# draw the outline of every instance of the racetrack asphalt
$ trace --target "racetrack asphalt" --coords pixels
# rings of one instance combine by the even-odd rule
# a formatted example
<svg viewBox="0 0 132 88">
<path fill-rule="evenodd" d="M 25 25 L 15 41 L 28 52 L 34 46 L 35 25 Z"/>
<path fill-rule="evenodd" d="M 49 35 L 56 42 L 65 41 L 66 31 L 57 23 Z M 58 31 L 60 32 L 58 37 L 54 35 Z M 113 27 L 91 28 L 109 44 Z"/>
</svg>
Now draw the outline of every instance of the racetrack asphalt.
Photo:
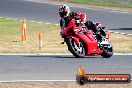
<svg viewBox="0 0 132 88">
<path fill-rule="evenodd" d="M 75 80 L 75 76 L 77 72 L 76 68 L 80 65 L 84 68 L 85 68 L 87 73 L 128 73 L 132 75 L 132 64 L 131 66 L 132 59 L 132 55 L 115 55 L 108 59 L 107 58 L 103 58 L 99 56 L 95 56 L 86 58 L 74 58 L 73 56 L 69 55 L 38 55 L 8 55 L 0 55 L 0 81 L 22 80 Z M 0 0 L 0 17 L 7 17 L 21 19 L 25 17 L 29 20 L 39 21 L 46 22 L 55 23 L 59 23 L 59 16 L 57 12 L 59 6 L 45 3 L 39 3 L 27 1 L 19 0 Z M 111 31 L 115 31 L 128 33 L 132 33 L 132 24 L 131 26 L 132 20 L 132 14 L 131 12 L 123 13 L 106 10 L 99 10 L 88 8 L 82 7 L 84 8 L 76 7 L 71 7 L 72 12 L 73 11 L 79 11 L 84 12 L 88 14 L 87 16 L 88 20 L 97 20 L 101 21 L 104 26 L 109 29 L 114 29 Z"/>
<path fill-rule="evenodd" d="M 88 74 L 93 74 L 91 73 L 98 74 L 100 73 L 105 74 L 117 74 L 115 73 L 122 74 L 128 74 L 132 75 L 132 64 L 131 66 L 132 59 L 132 55 L 115 55 L 110 58 L 103 58 L 100 56 L 89 56 L 85 58 L 75 58 L 71 55 L 0 55 L 0 81 L 5 81 L 21 80 L 28 80 L 26 81 L 35 80 L 75 80 L 76 75 L 77 73 L 77 69 L 80 65 L 85 69 Z"/>
<path fill-rule="evenodd" d="M 59 24 L 59 20 L 58 7 L 60 6 L 51 4 L 44 3 L 32 2 L 32 0 L 31 1 L 19 0 L 0 0 L 0 17 L 6 17 L 15 18 L 19 19 L 26 18 L 29 20 L 40 21 L 44 22 L 55 23 Z M 103 26 L 106 26 L 106 30 L 110 29 L 110 31 L 113 31 L 127 33 L 132 34 L 132 12 L 126 12 L 114 11 L 101 9 L 97 9 L 84 7 L 79 7 L 70 5 L 71 11 L 73 11 L 78 12 L 76 11 L 85 12 L 87 15 L 87 20 L 97 21 L 101 22 Z"/>
</svg>

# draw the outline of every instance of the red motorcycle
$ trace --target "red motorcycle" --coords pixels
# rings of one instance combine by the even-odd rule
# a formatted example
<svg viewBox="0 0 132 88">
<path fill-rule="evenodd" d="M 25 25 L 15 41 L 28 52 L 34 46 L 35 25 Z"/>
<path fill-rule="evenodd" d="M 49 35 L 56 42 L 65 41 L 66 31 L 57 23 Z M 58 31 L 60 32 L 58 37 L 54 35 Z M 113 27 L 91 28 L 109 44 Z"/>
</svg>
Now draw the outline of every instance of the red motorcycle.
<svg viewBox="0 0 132 88">
<path fill-rule="evenodd" d="M 112 56 L 113 54 L 113 49 L 111 44 L 108 38 L 106 38 L 105 33 L 103 30 L 105 27 L 100 27 L 100 30 L 98 32 L 98 36 L 96 33 L 96 36 L 92 30 L 87 31 L 83 29 L 85 29 L 85 27 L 77 26 L 76 27 L 75 19 L 66 18 L 68 19 L 66 20 L 64 29 L 61 29 L 60 34 L 63 39 L 64 37 L 64 43 L 65 41 L 68 47 L 68 49 L 75 57 L 79 57 L 80 58 L 86 56 L 100 55 L 104 57 L 104 58 L 108 58 Z M 99 36 L 101 36 L 101 42 L 98 41 Z"/>
</svg>

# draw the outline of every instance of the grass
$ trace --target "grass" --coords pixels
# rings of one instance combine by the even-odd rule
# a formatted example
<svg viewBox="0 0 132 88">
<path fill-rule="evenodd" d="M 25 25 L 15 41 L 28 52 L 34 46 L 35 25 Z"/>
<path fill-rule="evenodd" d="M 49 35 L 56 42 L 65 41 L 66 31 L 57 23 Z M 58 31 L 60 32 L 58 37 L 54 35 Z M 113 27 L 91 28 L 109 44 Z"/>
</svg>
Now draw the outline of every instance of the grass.
<svg viewBox="0 0 132 88">
<path fill-rule="evenodd" d="M 43 53 L 68 53 L 67 46 L 65 45 L 59 44 L 64 40 L 60 37 L 59 33 L 60 29 L 59 26 L 58 26 L 51 24 L 27 22 L 27 41 L 23 44 L 22 45 L 21 38 L 22 32 L 21 28 L 21 24 L 22 22 L 18 20 L 14 20 L 2 18 L 0 18 L 0 49 L 0 53 Z M 116 52 L 123 53 L 128 53 L 126 52 L 132 53 L 132 36 L 127 36 L 119 34 L 116 34 L 112 33 L 111 36 L 111 41 L 113 45 L 115 53 Z M 41 33 L 42 33 L 42 37 L 43 45 L 42 50 L 39 50 L 38 47 L 38 34 Z"/>
<path fill-rule="evenodd" d="M 37 23 L 35 23 L 27 22 L 27 41 L 23 44 L 22 45 L 21 38 L 22 33 L 21 26 L 22 21 L 21 23 L 21 21 L 8 19 L 1 18 L 0 21 L 0 36 L 1 34 L 0 41 L 0 53 L 33 53 L 40 52 L 49 53 L 53 52 L 52 53 L 56 52 L 60 53 L 62 52 L 66 52 L 66 46 L 60 44 L 62 40 L 60 36 L 59 35 L 59 26 L 52 25 L 41 23 L 43 24 Z M 43 45 L 42 50 L 39 50 L 38 47 L 38 35 L 39 33 L 43 33 L 42 34 L 43 39 L 42 37 Z"/>
<path fill-rule="evenodd" d="M 119 7 L 132 8 L 132 0 L 123 0 L 125 1 L 121 0 L 53 0 L 56 1 L 64 1 L 73 3 L 77 3 L 86 4 L 93 5 L 102 6 L 115 7 Z"/>
<path fill-rule="evenodd" d="M 119 53 L 132 53 L 132 36 L 123 35 L 119 34 L 111 33 L 111 41 L 113 46 L 114 52 Z"/>
</svg>

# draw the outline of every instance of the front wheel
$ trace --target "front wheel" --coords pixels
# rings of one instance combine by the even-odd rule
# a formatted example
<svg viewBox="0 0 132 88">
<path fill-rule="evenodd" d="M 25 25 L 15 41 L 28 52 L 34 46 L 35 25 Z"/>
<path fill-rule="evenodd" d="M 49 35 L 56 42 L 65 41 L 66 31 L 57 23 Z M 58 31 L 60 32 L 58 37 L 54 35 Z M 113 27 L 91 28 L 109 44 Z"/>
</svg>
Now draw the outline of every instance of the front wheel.
<svg viewBox="0 0 132 88">
<path fill-rule="evenodd" d="M 113 48 L 112 47 L 110 48 L 103 48 L 103 53 L 100 55 L 103 56 L 105 58 L 110 58 L 113 54 Z"/>
<path fill-rule="evenodd" d="M 83 42 L 79 41 L 79 44 L 76 44 L 75 40 L 72 38 L 68 38 L 67 41 L 68 50 L 76 57 L 81 58 L 85 56 L 85 51 L 86 51 L 84 47 Z"/>
<path fill-rule="evenodd" d="M 112 56 L 113 54 L 113 48 L 111 44 L 108 39 L 104 38 L 106 39 L 103 40 L 105 43 L 101 45 L 101 48 L 103 51 L 104 52 L 100 55 L 103 56 L 104 58 L 108 58 Z"/>
</svg>

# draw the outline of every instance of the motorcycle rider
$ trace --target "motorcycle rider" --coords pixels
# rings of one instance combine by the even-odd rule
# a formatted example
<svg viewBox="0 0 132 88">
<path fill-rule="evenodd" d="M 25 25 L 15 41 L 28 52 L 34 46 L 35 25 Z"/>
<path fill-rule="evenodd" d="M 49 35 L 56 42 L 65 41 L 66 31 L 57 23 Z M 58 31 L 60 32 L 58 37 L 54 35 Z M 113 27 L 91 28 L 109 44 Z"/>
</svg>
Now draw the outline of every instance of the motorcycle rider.
<svg viewBox="0 0 132 88">
<path fill-rule="evenodd" d="M 63 29 L 68 25 L 69 21 L 71 21 L 73 17 L 75 20 L 76 27 L 77 26 L 82 26 L 82 27 L 86 26 L 88 30 L 92 30 L 95 34 L 95 35 L 99 35 L 98 34 L 97 32 L 99 27 L 101 27 L 101 24 L 98 22 L 94 23 L 96 22 L 88 21 L 86 21 L 86 14 L 84 13 L 76 12 L 78 13 L 74 12 L 71 12 L 70 14 L 70 8 L 66 5 L 61 5 L 59 8 L 59 14 L 61 18 L 60 22 L 60 26 L 62 30 Z M 100 37 L 99 40 L 101 39 Z"/>
<path fill-rule="evenodd" d="M 65 23 L 67 23 L 67 19 L 70 19 L 70 20 L 73 18 L 75 19 L 76 26 L 79 26 L 80 24 L 84 24 L 86 22 L 86 14 L 84 13 L 77 12 L 77 13 L 73 12 L 70 13 L 70 10 L 69 7 L 67 5 L 62 5 L 59 7 L 59 14 L 61 18 L 61 20 L 60 20 L 60 26 L 64 28 L 67 25 Z M 64 24 L 63 23 L 64 23 Z M 65 25 L 64 24 L 65 24 Z"/>
</svg>

